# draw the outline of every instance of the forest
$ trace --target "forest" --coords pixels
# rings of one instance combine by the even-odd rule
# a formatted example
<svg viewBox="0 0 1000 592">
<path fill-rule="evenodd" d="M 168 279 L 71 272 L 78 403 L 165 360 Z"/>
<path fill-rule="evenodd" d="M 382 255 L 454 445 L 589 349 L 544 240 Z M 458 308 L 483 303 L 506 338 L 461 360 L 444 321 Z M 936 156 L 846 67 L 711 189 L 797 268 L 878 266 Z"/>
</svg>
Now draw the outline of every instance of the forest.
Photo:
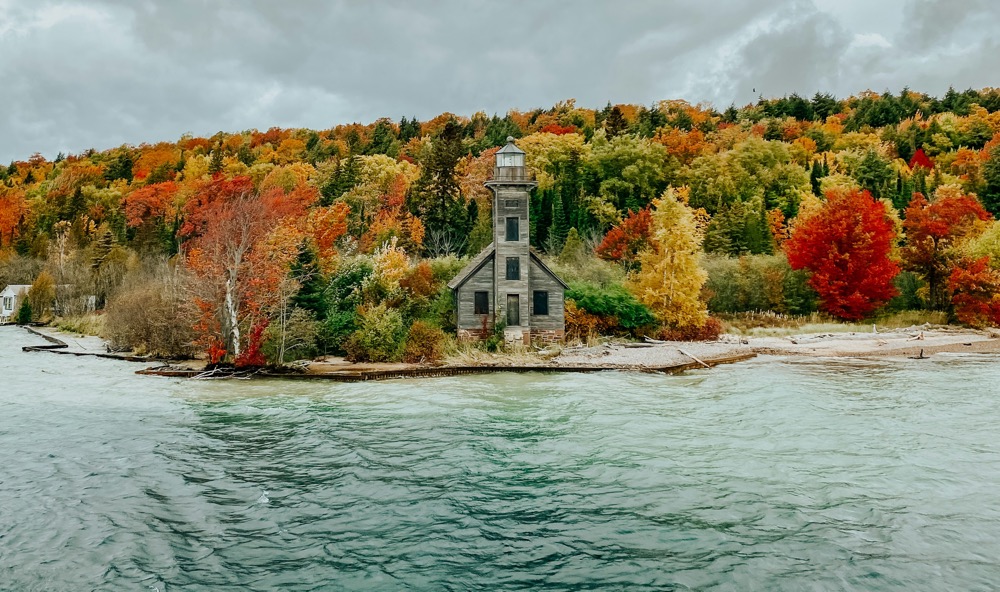
<svg viewBox="0 0 1000 592">
<path fill-rule="evenodd" d="M 15 319 L 101 334 L 113 348 L 168 358 L 203 356 L 213 363 L 259 366 L 335 354 L 366 361 L 436 361 L 454 349 L 454 302 L 445 284 L 492 239 L 490 191 L 483 186 L 493 171 L 495 152 L 513 135 L 538 183 L 530 203 L 532 245 L 571 286 L 566 295 L 567 339 L 584 341 L 599 336 L 711 339 L 741 314 L 808 315 L 863 322 L 902 311 L 932 311 L 951 322 L 980 328 L 1000 323 L 1000 89 L 950 90 L 941 98 L 905 89 L 897 94 L 866 92 L 842 100 L 827 94 L 773 98 L 723 110 L 679 100 L 585 108 L 568 99 L 547 109 L 466 116 L 444 113 L 428 121 L 382 119 L 321 130 L 272 128 L 58 155 L 52 161 L 38 154 L 0 167 L 0 284 L 32 285 Z M 500 349 L 503 340 L 485 330 L 482 348 Z"/>
</svg>

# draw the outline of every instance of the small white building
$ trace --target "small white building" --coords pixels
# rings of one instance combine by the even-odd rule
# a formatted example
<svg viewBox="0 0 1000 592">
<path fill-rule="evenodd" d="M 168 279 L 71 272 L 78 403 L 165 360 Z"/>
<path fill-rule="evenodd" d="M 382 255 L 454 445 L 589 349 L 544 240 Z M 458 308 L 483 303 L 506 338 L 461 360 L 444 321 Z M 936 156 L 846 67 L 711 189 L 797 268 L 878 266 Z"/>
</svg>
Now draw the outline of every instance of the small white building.
<svg viewBox="0 0 1000 592">
<path fill-rule="evenodd" d="M 0 323 L 8 323 L 13 321 L 16 317 L 18 309 L 29 291 L 31 285 L 8 285 L 0 294 Z"/>
</svg>

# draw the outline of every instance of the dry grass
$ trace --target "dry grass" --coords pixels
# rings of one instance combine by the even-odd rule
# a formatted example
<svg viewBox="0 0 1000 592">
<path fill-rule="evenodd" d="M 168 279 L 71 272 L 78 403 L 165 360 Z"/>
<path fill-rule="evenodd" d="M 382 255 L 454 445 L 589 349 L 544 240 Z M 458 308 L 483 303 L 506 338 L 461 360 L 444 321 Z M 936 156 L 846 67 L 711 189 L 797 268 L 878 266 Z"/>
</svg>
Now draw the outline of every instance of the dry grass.
<svg viewBox="0 0 1000 592">
<path fill-rule="evenodd" d="M 542 364 L 561 353 L 561 347 L 550 347 L 540 351 L 533 347 L 520 344 L 508 345 L 504 352 L 486 352 L 473 343 L 455 341 L 453 346 L 448 350 L 445 362 L 448 365 L 465 365 L 469 366 L 490 365 L 528 366 Z"/>
<path fill-rule="evenodd" d="M 839 321 L 821 313 L 801 316 L 785 315 L 769 311 L 754 312 L 722 316 L 726 333 L 757 337 L 782 337 L 800 334 L 829 333 L 872 332 L 873 324 L 880 330 L 899 329 L 923 325 L 942 326 L 947 325 L 948 318 L 946 313 L 934 311 L 905 311 L 876 318 L 874 322 L 865 321 L 857 322 L 849 322 Z"/>
<path fill-rule="evenodd" d="M 880 328 L 898 329 L 924 325 L 943 326 L 948 325 L 948 317 L 947 313 L 939 311 L 905 311 L 878 318 L 877 323 Z"/>
<path fill-rule="evenodd" d="M 57 317 L 52 324 L 58 329 L 67 333 L 73 333 L 79 335 L 97 336 L 99 337 L 103 336 L 105 325 L 105 319 L 104 315 L 91 313 L 83 315 L 68 317 Z"/>
</svg>

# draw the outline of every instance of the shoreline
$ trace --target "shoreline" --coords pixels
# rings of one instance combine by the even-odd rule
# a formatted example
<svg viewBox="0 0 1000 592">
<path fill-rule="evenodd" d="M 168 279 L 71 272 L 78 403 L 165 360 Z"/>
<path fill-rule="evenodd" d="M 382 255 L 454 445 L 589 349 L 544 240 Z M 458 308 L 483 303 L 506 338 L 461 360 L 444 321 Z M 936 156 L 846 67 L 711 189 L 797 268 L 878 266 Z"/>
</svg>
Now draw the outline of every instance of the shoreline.
<svg viewBox="0 0 1000 592">
<path fill-rule="evenodd" d="M 120 353 L 108 353 L 103 339 L 91 336 L 77 336 L 50 327 L 21 327 L 50 344 L 22 346 L 23 351 L 94 357 L 140 363 L 157 363 L 163 364 L 138 370 L 136 374 L 183 378 L 220 378 L 231 376 L 351 382 L 405 378 L 423 378 L 509 372 L 583 373 L 613 371 L 675 374 L 690 370 L 741 362 L 763 355 L 798 357 L 876 359 L 929 359 L 941 353 L 1000 354 L 1000 330 L 981 331 L 954 327 L 919 327 L 872 333 L 851 332 L 791 335 L 785 337 L 724 335 L 714 342 L 611 342 L 591 347 L 579 346 L 567 347 L 555 353 L 528 353 L 505 355 L 459 356 L 440 364 L 374 363 L 352 363 L 338 357 L 327 357 L 308 362 L 288 371 L 260 369 L 240 373 L 207 371 L 201 360 L 171 361 Z"/>
</svg>

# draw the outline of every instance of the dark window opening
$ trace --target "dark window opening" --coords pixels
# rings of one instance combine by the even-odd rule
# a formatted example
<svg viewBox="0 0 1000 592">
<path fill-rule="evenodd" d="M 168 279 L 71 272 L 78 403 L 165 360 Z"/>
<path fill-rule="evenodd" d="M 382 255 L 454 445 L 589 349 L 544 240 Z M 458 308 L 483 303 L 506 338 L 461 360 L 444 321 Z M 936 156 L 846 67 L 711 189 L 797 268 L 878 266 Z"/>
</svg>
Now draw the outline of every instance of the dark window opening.
<svg viewBox="0 0 1000 592">
<path fill-rule="evenodd" d="M 513 209 L 515 209 L 519 208 L 519 200 L 513 200 L 507 199 L 509 200 L 505 200 L 505 207 Z"/>
<path fill-rule="evenodd" d="M 474 314 L 488 314 L 489 312 L 488 292 L 484 291 L 478 291 L 474 293 Z"/>
<path fill-rule="evenodd" d="M 506 260 L 506 280 L 520 280 L 520 273 L 519 258 L 515 257 L 508 257 Z"/>
<path fill-rule="evenodd" d="M 519 218 L 515 217 L 506 217 L 506 241 L 511 242 L 515 242 L 519 240 Z"/>
<path fill-rule="evenodd" d="M 533 314 L 537 316 L 547 316 L 549 313 L 549 293 L 546 291 L 533 291 Z"/>
</svg>

